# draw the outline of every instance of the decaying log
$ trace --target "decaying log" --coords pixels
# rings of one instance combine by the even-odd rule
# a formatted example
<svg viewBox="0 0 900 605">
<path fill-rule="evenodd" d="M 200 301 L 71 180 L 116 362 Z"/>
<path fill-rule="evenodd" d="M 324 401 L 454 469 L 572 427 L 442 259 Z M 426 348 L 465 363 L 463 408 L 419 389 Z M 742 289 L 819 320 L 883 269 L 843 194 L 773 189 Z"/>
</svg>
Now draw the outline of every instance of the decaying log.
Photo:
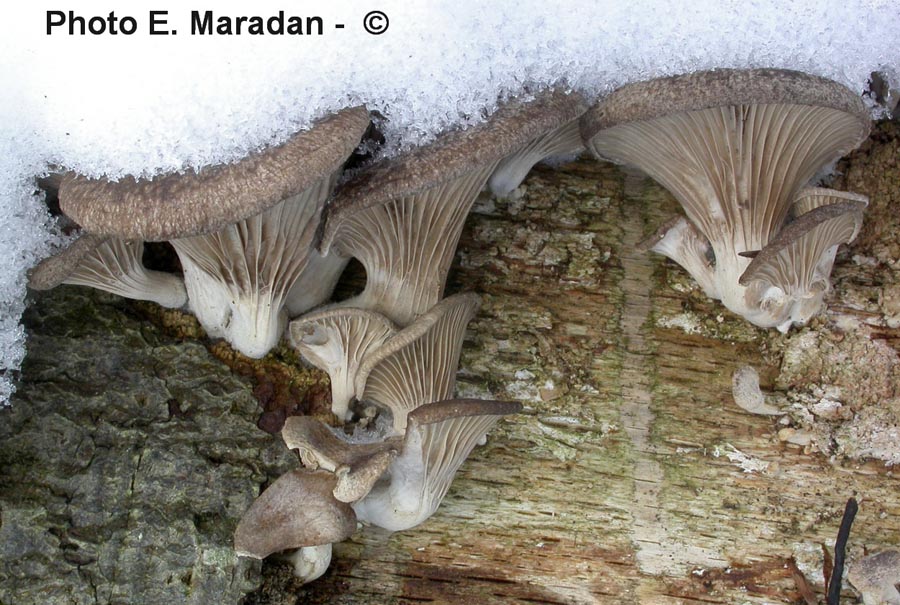
<svg viewBox="0 0 900 605">
<path fill-rule="evenodd" d="M 246 603 L 458 603 L 803 603 L 811 591 L 824 600 L 823 545 L 832 548 L 846 498 L 856 496 L 861 506 L 847 550 L 850 563 L 864 552 L 900 544 L 900 482 L 881 460 L 854 459 L 819 430 L 810 445 L 793 445 L 784 436 L 806 430 L 798 402 L 811 391 L 794 370 L 797 354 L 809 356 L 799 367 L 816 368 L 816 350 L 797 348 L 798 339 L 863 340 L 877 346 L 888 375 L 897 371 L 897 332 L 883 306 L 853 302 L 896 293 L 897 276 L 890 253 L 897 246 L 897 221 L 884 208 L 900 180 L 895 125 L 877 130 L 876 141 L 852 158 L 845 172 L 871 175 L 845 186 L 871 196 L 876 226 L 868 217 L 859 241 L 872 262 L 853 261 L 854 245 L 839 254 L 829 312 L 807 327 L 786 335 L 754 328 L 706 297 L 681 269 L 662 257 L 634 251 L 634 245 L 679 209 L 672 198 L 650 180 L 586 158 L 557 170 L 538 168 L 509 202 L 482 196 L 466 226 L 448 291 L 475 290 L 485 300 L 481 312 L 469 328 L 459 378 L 462 395 L 522 399 L 526 412 L 502 422 L 465 464 L 436 516 L 415 530 L 388 535 L 366 528 L 353 541 L 336 546 L 331 571 L 315 583 L 301 589 L 286 579 L 286 568 L 268 567 L 268 588 L 247 598 Z M 755 367 L 772 402 L 786 406 L 782 416 L 752 416 L 733 403 L 731 374 L 743 364 Z M 844 416 L 862 413 L 855 391 L 845 389 Z M 845 600 L 853 602 L 855 592 L 844 583 Z M 825 388 L 829 372 L 820 371 L 817 378 Z M 829 424 L 839 435 L 839 417 Z"/>
</svg>

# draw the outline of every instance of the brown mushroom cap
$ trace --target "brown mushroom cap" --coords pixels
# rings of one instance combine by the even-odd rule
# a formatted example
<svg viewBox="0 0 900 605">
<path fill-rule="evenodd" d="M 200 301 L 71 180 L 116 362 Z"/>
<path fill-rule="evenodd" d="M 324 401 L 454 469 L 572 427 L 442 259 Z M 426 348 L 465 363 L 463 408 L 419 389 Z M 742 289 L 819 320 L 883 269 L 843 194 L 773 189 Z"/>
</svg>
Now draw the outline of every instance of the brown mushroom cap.
<svg viewBox="0 0 900 605">
<path fill-rule="evenodd" d="M 682 205 L 688 217 L 712 243 L 719 263 L 727 245 L 722 239 L 732 241 L 743 250 L 761 248 L 784 223 L 796 191 L 822 167 L 856 147 L 869 133 L 870 116 L 859 96 L 841 85 L 823 78 L 787 70 L 753 69 L 707 71 L 631 84 L 612 93 L 588 111 L 582 119 L 582 134 L 589 148 L 599 157 L 637 165 L 669 189 Z"/>
<path fill-rule="evenodd" d="M 867 205 L 869 201 L 868 197 L 864 195 L 851 192 L 846 192 L 820 187 L 805 187 L 798 192 L 793 201 L 792 208 L 795 217 L 798 217 L 816 208 L 847 200 L 855 200 Z"/>
<path fill-rule="evenodd" d="M 654 79 L 625 85 L 603 99 L 581 118 L 582 137 L 588 142 L 600 131 L 626 123 L 650 120 L 672 114 L 736 105 L 780 104 L 801 105 L 830 108 L 856 116 L 860 129 L 859 142 L 868 135 L 870 115 L 860 97 L 842 85 L 828 79 L 792 70 L 763 68 L 759 69 L 717 69 Z"/>
<path fill-rule="evenodd" d="M 847 580 L 862 594 L 864 605 L 891 605 L 900 603 L 900 592 L 897 588 L 900 583 L 900 552 L 893 550 L 889 550 L 867 556 L 856 562 L 849 570 L 847 574 Z"/>
<path fill-rule="evenodd" d="M 685 217 L 677 215 L 667 221 L 652 234 L 637 245 L 638 250 L 657 252 L 676 262 L 691 275 L 708 297 L 719 299 L 711 257 L 712 252 L 709 242 L 697 228 Z"/>
<path fill-rule="evenodd" d="M 383 161 L 364 171 L 340 187 L 326 210 L 325 228 L 320 246 L 323 253 L 327 253 L 339 237 L 348 217 L 364 210 L 405 196 L 409 196 L 459 178 L 470 172 L 487 169 L 488 175 L 503 158 L 531 140 L 569 120 L 576 118 L 581 110 L 581 102 L 573 103 L 573 95 L 560 91 L 547 91 L 536 96 L 533 101 L 512 101 L 500 107 L 486 122 L 465 130 L 448 132 L 430 144 L 399 157 Z M 480 192 L 482 182 L 477 188 Z"/>
<path fill-rule="evenodd" d="M 286 420 L 282 436 L 289 449 L 299 449 L 302 462 L 307 468 L 314 469 L 320 468 L 333 473 L 337 476 L 337 483 L 333 491 L 334 497 L 343 502 L 353 502 L 365 496 L 399 453 L 401 445 L 397 438 L 371 443 L 349 443 L 340 439 L 322 421 L 306 416 L 293 416 Z"/>
<path fill-rule="evenodd" d="M 63 283 L 91 287 L 131 299 L 151 301 L 168 308 L 180 308 L 187 302 L 187 295 L 183 279 L 178 275 L 146 269 L 142 262 L 144 246 L 142 241 L 129 241 L 82 233 L 70 246 L 39 263 L 30 273 L 29 287 L 36 290 L 51 289 Z"/>
<path fill-rule="evenodd" d="M 332 495 L 338 479 L 332 474 L 324 471 L 315 472 L 300 469 L 286 473 L 269 486 L 253 503 L 241 519 L 235 532 L 235 549 L 238 554 L 261 559 L 273 553 L 288 549 L 327 544 L 341 541 L 352 535 L 356 529 L 356 515 L 348 504 L 339 501 Z"/>
<path fill-rule="evenodd" d="M 310 129 L 296 134 L 283 144 L 253 154 L 233 164 L 219 165 L 146 179 L 138 179 L 128 176 L 116 182 L 70 174 L 64 177 L 60 186 L 60 205 L 64 212 L 89 231 L 129 239 L 160 241 L 214 232 L 228 225 L 260 213 L 281 201 L 304 190 L 336 170 L 356 147 L 369 122 L 366 108 L 356 107 L 338 112 L 319 121 Z"/>
<path fill-rule="evenodd" d="M 829 275 L 817 276 L 813 274 L 828 249 L 843 243 L 848 243 L 855 238 L 861 225 L 866 202 L 854 199 L 818 207 L 802 215 L 785 227 L 772 241 L 756 254 L 738 281 L 743 285 L 759 280 L 765 281 L 780 288 L 787 293 L 799 292 L 804 294 L 816 278 L 827 279 Z"/>
<path fill-rule="evenodd" d="M 28 287 L 35 290 L 47 290 L 55 288 L 72 275 L 85 258 L 96 250 L 103 243 L 109 238 L 84 232 L 67 247 L 56 254 L 43 260 L 29 272 Z"/>
<path fill-rule="evenodd" d="M 584 144 L 580 135 L 579 118 L 587 109 L 587 103 L 581 95 L 573 92 L 566 97 L 567 105 L 563 107 L 552 107 L 553 116 L 557 119 L 549 128 L 504 158 L 493 172 L 488 181 L 488 187 L 494 195 L 506 196 L 520 185 L 535 164 L 547 158 L 578 153 L 584 150 Z"/>
</svg>

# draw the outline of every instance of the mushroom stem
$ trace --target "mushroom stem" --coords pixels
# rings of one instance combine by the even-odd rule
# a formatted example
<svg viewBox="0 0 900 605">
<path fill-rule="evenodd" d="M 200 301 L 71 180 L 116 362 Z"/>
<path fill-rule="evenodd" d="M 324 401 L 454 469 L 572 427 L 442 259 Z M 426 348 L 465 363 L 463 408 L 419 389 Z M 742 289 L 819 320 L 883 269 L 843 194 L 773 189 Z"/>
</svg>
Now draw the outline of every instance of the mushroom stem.
<svg viewBox="0 0 900 605">
<path fill-rule="evenodd" d="M 578 120 L 574 119 L 531 141 L 521 149 L 503 159 L 491 175 L 488 181 L 488 186 L 493 194 L 499 197 L 505 197 L 519 186 L 536 163 L 553 156 L 570 155 L 583 151 L 584 145 L 581 139 Z"/>
<path fill-rule="evenodd" d="M 333 549 L 331 543 L 319 545 L 303 547 L 296 550 L 283 556 L 285 560 L 293 565 L 295 577 L 305 584 L 314 581 L 323 575 L 327 570 L 331 562 Z"/>
<path fill-rule="evenodd" d="M 279 203 L 268 210 L 211 234 L 173 240 L 172 244 L 182 261 L 192 309 L 207 332 L 214 337 L 223 337 L 243 354 L 256 358 L 264 356 L 280 339 L 287 321 L 285 301 L 294 284 L 307 269 L 307 262 L 323 204 L 337 176 L 333 175 L 320 180 L 308 189 Z"/>
</svg>

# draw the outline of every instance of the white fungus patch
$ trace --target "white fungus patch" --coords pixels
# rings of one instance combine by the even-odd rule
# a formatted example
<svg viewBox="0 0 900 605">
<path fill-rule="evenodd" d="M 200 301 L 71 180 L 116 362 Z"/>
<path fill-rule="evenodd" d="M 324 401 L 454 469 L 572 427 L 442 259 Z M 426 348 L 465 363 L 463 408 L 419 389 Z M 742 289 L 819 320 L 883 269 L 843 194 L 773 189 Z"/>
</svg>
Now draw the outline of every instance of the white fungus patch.
<svg viewBox="0 0 900 605">
<path fill-rule="evenodd" d="M 73 10 L 82 16 L 135 16 L 139 30 L 131 36 L 45 35 L 46 11 L 62 8 L 45 0 L 7 5 L 0 39 L 0 208 L 0 367 L 15 371 L 24 356 L 24 333 L 18 321 L 24 308 L 25 271 L 47 252 L 54 230 L 34 192 L 33 177 L 54 165 L 94 176 L 146 175 L 234 160 L 259 147 L 282 140 L 317 117 L 352 104 L 364 103 L 384 117 L 388 153 L 424 142 L 451 125 L 464 126 L 481 120 L 506 96 L 521 95 L 526 88 L 563 84 L 595 98 L 627 82 L 715 67 L 787 67 L 835 79 L 861 93 L 872 70 L 885 70 L 896 82 L 900 55 L 900 14 L 892 1 L 850 2 L 831 0 L 820 3 L 730 0 L 705 0 L 668 6 L 649 0 L 628 3 L 527 0 L 486 5 L 472 0 L 380 0 L 376 2 L 311 2 L 289 5 L 265 0 L 252 4 L 226 0 L 214 3 L 216 15 L 274 15 L 280 8 L 304 16 L 321 16 L 326 27 L 324 36 L 190 36 L 190 13 L 192 6 L 170 0 L 134 0 L 126 4 L 81 0 Z M 390 28 L 381 36 L 370 36 L 362 30 L 363 15 L 376 8 L 390 16 Z M 149 10 L 168 10 L 169 27 L 178 30 L 178 36 L 148 36 Z M 8 371 L 0 377 L 0 402 L 8 399 L 12 385 Z"/>
</svg>

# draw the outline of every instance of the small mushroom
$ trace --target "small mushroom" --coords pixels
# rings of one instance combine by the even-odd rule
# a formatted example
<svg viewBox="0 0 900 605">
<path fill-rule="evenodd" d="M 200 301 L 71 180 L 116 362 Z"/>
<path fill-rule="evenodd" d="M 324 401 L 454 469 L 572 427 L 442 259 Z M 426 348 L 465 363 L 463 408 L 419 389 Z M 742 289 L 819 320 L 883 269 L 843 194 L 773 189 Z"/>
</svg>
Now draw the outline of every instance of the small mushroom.
<svg viewBox="0 0 900 605">
<path fill-rule="evenodd" d="M 732 392 L 735 403 L 747 412 L 762 415 L 777 415 L 781 413 L 777 407 L 767 404 L 759 385 L 759 376 L 756 370 L 750 366 L 743 366 L 734 371 L 732 378 Z"/>
<path fill-rule="evenodd" d="M 793 71 L 770 69 L 731 70 L 721 69 L 635 83 L 616 90 L 588 111 L 581 120 L 582 134 L 589 149 L 600 158 L 635 165 L 665 186 L 678 200 L 690 221 L 708 241 L 713 251 L 715 290 L 726 307 L 760 327 L 783 326 L 790 311 L 766 301 L 764 291 L 739 284 L 739 280 L 750 261 L 738 253 L 763 249 L 784 226 L 797 191 L 823 167 L 859 145 L 869 133 L 870 116 L 857 94 L 834 82 Z"/>
<path fill-rule="evenodd" d="M 686 218 L 679 216 L 675 216 L 658 228 L 656 232 L 637 245 L 639 250 L 652 251 L 663 255 L 679 264 L 695 279 L 705 294 L 713 299 L 719 299 L 712 260 L 712 251 L 708 240 Z"/>
<path fill-rule="evenodd" d="M 421 524 L 435 512 L 446 494 L 457 471 L 475 446 L 479 444 L 490 430 L 502 416 L 519 412 L 522 408 L 520 403 L 468 399 L 442 401 L 421 406 L 409 413 L 402 453 L 390 466 L 386 474 L 364 498 L 353 505 L 359 519 L 391 531 L 405 530 Z"/>
<path fill-rule="evenodd" d="M 283 144 L 252 155 L 236 163 L 205 168 L 198 171 L 137 180 L 129 176 L 116 183 L 67 175 L 60 187 L 60 201 L 64 211 L 90 231 L 151 240 L 170 240 L 181 260 L 191 308 L 209 334 L 226 338 L 236 349 L 251 357 L 262 357 L 279 341 L 288 319 L 284 307 L 289 299 L 294 312 L 302 312 L 301 305 L 322 303 L 316 298 L 329 296 L 344 261 L 312 260 L 320 274 L 304 276 L 314 247 L 321 211 L 343 164 L 358 143 L 369 121 L 366 109 L 360 107 L 348 109 L 317 122 L 312 129 L 296 134 Z M 305 291 L 294 288 L 297 281 L 312 285 Z M 326 275 L 320 271 L 326 268 L 337 273 Z"/>
<path fill-rule="evenodd" d="M 36 290 L 49 290 L 61 284 L 82 285 L 106 291 L 131 299 L 151 301 L 168 308 L 180 308 L 188 301 L 183 280 L 176 275 L 146 269 L 142 263 L 144 246 L 142 241 L 126 241 L 115 237 L 109 238 L 86 233 L 82 233 L 71 245 L 40 263 L 30 272 L 28 286 Z"/>
<path fill-rule="evenodd" d="M 236 554 L 261 559 L 275 553 L 290 549 L 303 549 L 295 558 L 295 572 L 304 575 L 299 578 L 305 582 L 315 580 L 326 570 L 331 558 L 331 544 L 349 538 L 356 531 L 356 517 L 351 507 L 332 496 L 337 480 L 332 473 L 299 469 L 283 474 L 257 498 L 243 516 L 236 529 L 234 542 Z"/>
<path fill-rule="evenodd" d="M 381 313 L 403 328 L 441 299 L 446 279 L 467 214 L 491 174 L 504 158 L 524 146 L 547 126 L 554 124 L 553 112 L 571 113 L 568 97 L 560 93 L 541 96 L 529 103 L 511 102 L 502 107 L 485 123 L 465 130 L 446 133 L 431 144 L 402 156 L 375 164 L 339 187 L 326 210 L 325 224 L 319 249 L 322 254 L 357 258 L 366 270 L 366 285 L 362 294 L 342 302 L 341 306 L 363 308 Z"/>
<path fill-rule="evenodd" d="M 350 403 L 355 394 L 355 381 L 361 360 L 368 352 L 376 349 L 397 332 L 397 328 L 390 320 L 378 313 L 356 308 L 332 308 L 305 315 L 291 322 L 289 328 L 291 344 L 312 364 L 329 374 L 332 394 L 332 412 L 342 420 L 346 420 Z"/>
<path fill-rule="evenodd" d="M 559 91 L 548 91 L 539 95 L 536 99 L 553 98 L 554 103 L 542 105 L 542 109 L 546 112 L 544 122 L 533 122 L 533 138 L 525 145 L 501 161 L 488 180 L 488 187 L 495 196 L 504 197 L 519 186 L 533 166 L 544 159 L 556 156 L 571 155 L 583 151 L 584 147 L 579 128 L 579 118 L 587 109 L 586 102 L 580 94 L 574 92 L 566 94 Z"/>
<path fill-rule="evenodd" d="M 823 196 L 832 200 L 843 199 L 815 207 L 796 218 L 760 251 L 752 254 L 752 260 L 739 279 L 740 284 L 762 292 L 760 296 L 763 307 L 770 305 L 788 309 L 786 319 L 778 328 L 784 332 L 793 324 L 803 325 L 822 308 L 824 295 L 830 290 L 830 275 L 838 245 L 851 242 L 856 236 L 861 226 L 863 213 L 868 201 L 864 196 L 832 192 Z"/>
<path fill-rule="evenodd" d="M 390 338 L 380 347 L 369 352 L 360 363 L 356 378 L 355 392 L 358 399 L 365 399 L 390 409 L 393 415 L 393 427 L 398 434 L 402 434 L 406 426 L 407 414 L 422 405 L 447 399 L 453 396 L 457 368 L 465 329 L 477 311 L 480 302 L 476 294 L 464 293 L 448 297 L 434 306 L 413 323 Z"/>
<path fill-rule="evenodd" d="M 399 440 L 394 438 L 379 442 L 367 443 L 350 443 L 340 438 L 319 420 L 306 416 L 293 416 L 288 418 L 282 431 L 282 436 L 289 449 L 298 449 L 304 466 L 312 470 L 321 469 L 335 474 L 337 482 L 333 491 L 334 497 L 343 502 L 355 502 L 366 495 L 396 457 L 400 448 Z"/>
<path fill-rule="evenodd" d="M 897 587 L 900 583 L 900 552 L 893 550 L 888 550 L 862 558 L 853 565 L 848 572 L 847 578 L 852 585 L 860 592 L 865 605 L 900 605 L 900 592 Z"/>
</svg>

